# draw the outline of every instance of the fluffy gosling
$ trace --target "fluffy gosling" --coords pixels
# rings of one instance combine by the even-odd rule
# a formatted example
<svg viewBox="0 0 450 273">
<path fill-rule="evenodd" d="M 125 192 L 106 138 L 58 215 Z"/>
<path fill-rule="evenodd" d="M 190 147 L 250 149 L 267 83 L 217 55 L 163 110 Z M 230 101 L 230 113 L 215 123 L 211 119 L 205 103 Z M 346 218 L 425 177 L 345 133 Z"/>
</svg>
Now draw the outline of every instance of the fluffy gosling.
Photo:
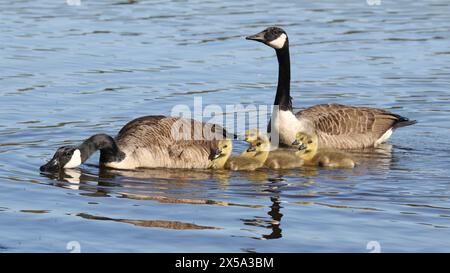
<svg viewBox="0 0 450 273">
<path fill-rule="evenodd" d="M 296 133 L 296 139 L 291 145 L 297 145 L 299 148 L 296 154 L 304 160 L 304 165 L 309 166 L 317 166 L 333 168 L 354 168 L 355 164 L 354 160 L 350 158 L 350 156 L 345 153 L 339 151 L 328 149 L 318 149 L 318 137 L 316 133 L 311 134 L 307 134 L 302 132 Z"/>
</svg>

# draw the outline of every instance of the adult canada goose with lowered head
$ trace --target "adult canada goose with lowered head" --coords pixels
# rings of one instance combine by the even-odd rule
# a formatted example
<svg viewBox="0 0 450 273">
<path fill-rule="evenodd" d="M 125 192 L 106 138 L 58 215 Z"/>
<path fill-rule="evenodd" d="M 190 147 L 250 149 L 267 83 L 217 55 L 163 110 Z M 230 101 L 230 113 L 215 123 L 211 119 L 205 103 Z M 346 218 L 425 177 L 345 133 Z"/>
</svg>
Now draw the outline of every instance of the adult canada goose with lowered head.
<svg viewBox="0 0 450 273">
<path fill-rule="evenodd" d="M 115 138 L 104 134 L 98 134 L 90 137 L 78 146 L 66 146 L 58 149 L 51 160 L 40 168 L 41 171 L 50 171 L 77 167 L 83 163 L 98 150 L 100 151 L 100 165 L 117 169 L 135 169 L 140 167 L 153 168 L 161 167 L 168 168 L 210 168 L 214 160 L 211 156 L 212 151 L 216 150 L 218 142 L 227 136 L 227 132 L 221 127 L 217 125 L 184 118 L 157 116 L 144 116 L 131 121 L 123 127 Z"/>
<path fill-rule="evenodd" d="M 417 122 L 385 110 L 366 107 L 359 107 L 337 104 L 322 104 L 309 107 L 294 114 L 290 93 L 290 65 L 289 42 L 287 34 L 283 29 L 276 27 L 270 27 L 259 33 L 245 38 L 247 39 L 261 42 L 275 49 L 279 65 L 278 84 L 274 105 L 280 109 L 273 112 L 271 120 L 272 126 L 269 124 L 268 132 L 273 128 L 278 135 L 280 143 L 289 146 L 294 141 L 297 132 L 317 133 L 320 148 L 337 148 L 346 149 L 374 147 L 386 141 L 391 135 L 394 129 L 416 123 Z"/>
</svg>

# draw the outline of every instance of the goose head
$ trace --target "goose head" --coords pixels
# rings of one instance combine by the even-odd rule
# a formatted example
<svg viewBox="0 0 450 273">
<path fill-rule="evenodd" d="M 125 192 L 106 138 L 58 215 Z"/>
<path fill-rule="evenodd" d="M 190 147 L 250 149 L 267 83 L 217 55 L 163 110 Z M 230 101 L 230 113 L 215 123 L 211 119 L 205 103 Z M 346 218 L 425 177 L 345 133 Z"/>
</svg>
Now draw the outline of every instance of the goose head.
<svg viewBox="0 0 450 273">
<path fill-rule="evenodd" d="M 318 148 L 318 137 L 316 133 L 309 134 L 302 132 L 298 132 L 294 141 L 292 144 L 293 146 L 297 146 L 297 149 L 296 154 L 302 158 L 306 160 L 310 160 L 311 159 L 316 155 Z"/>
<path fill-rule="evenodd" d="M 209 159 L 211 161 L 209 165 L 209 168 L 217 169 L 221 169 L 224 168 L 226 162 L 230 156 L 232 152 L 232 141 L 229 139 L 225 139 L 223 140 L 219 140 L 216 148 L 212 148 L 210 152 Z"/>
<path fill-rule="evenodd" d="M 209 157 L 210 160 L 213 161 L 219 159 L 219 158 L 228 157 L 231 155 L 232 149 L 232 141 L 229 139 L 225 139 L 219 141 L 216 148 L 211 150 Z"/>
<path fill-rule="evenodd" d="M 253 141 L 246 141 L 250 143 L 250 145 L 246 151 L 248 153 L 254 152 L 257 153 L 270 151 L 270 141 L 266 135 L 260 134 L 262 135 L 258 135 L 256 139 Z"/>
<path fill-rule="evenodd" d="M 75 147 L 65 146 L 59 148 L 55 153 L 52 159 L 45 164 L 40 167 L 40 171 L 55 171 L 67 168 L 74 168 L 78 166 L 82 163 L 81 154 L 80 150 Z"/>
<path fill-rule="evenodd" d="M 244 137 L 245 137 L 244 140 L 245 141 L 251 144 L 258 140 L 261 136 L 262 134 L 259 129 L 250 129 L 246 131 Z"/>
<path fill-rule="evenodd" d="M 278 27 L 270 27 L 258 33 L 257 34 L 246 37 L 247 40 L 252 40 L 256 41 L 261 42 L 275 49 L 275 50 L 279 50 L 284 48 L 289 45 L 288 44 L 288 37 L 286 32 L 282 29 Z"/>
</svg>

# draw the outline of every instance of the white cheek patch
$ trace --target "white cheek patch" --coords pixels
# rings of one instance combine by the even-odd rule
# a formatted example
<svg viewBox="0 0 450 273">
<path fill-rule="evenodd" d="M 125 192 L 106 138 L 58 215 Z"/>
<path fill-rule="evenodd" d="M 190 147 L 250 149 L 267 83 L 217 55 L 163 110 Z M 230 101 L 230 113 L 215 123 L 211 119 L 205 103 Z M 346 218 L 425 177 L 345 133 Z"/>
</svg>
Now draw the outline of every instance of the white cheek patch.
<svg viewBox="0 0 450 273">
<path fill-rule="evenodd" d="M 81 154 L 79 149 L 76 149 L 73 154 L 71 159 L 70 160 L 64 167 L 65 168 L 74 168 L 80 165 L 81 165 L 82 161 L 81 158 Z"/>
<path fill-rule="evenodd" d="M 287 38 L 286 34 L 283 33 L 281 36 L 274 40 L 268 43 L 270 46 L 276 49 L 281 49 L 284 45 L 286 41 Z"/>
</svg>

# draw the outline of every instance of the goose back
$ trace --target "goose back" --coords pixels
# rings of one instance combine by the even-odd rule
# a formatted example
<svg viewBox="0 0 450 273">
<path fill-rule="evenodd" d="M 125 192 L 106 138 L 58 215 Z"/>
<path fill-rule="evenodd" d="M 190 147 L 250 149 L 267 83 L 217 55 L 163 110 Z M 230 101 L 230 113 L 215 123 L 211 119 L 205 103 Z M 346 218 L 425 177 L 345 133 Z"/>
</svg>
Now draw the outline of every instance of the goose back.
<svg viewBox="0 0 450 273">
<path fill-rule="evenodd" d="M 363 107 L 359 107 L 337 104 L 321 104 L 307 108 L 296 113 L 296 117 L 300 120 L 308 120 L 313 124 L 319 139 L 319 147 L 324 148 L 352 149 L 359 148 L 373 147 L 387 140 L 392 133 L 393 129 L 404 126 L 410 125 L 416 122 L 382 109 Z"/>
<path fill-rule="evenodd" d="M 107 163 L 107 166 L 122 169 L 132 169 L 140 167 L 146 167 L 153 168 L 157 167 L 176 168 L 207 168 L 210 163 L 209 157 L 211 150 L 216 148 L 219 140 L 225 138 L 227 133 L 221 126 L 185 118 L 158 116 L 145 116 L 133 120 L 127 124 L 121 129 L 116 137 L 116 142 L 119 148 L 126 154 L 126 158 L 120 162 Z"/>
</svg>

